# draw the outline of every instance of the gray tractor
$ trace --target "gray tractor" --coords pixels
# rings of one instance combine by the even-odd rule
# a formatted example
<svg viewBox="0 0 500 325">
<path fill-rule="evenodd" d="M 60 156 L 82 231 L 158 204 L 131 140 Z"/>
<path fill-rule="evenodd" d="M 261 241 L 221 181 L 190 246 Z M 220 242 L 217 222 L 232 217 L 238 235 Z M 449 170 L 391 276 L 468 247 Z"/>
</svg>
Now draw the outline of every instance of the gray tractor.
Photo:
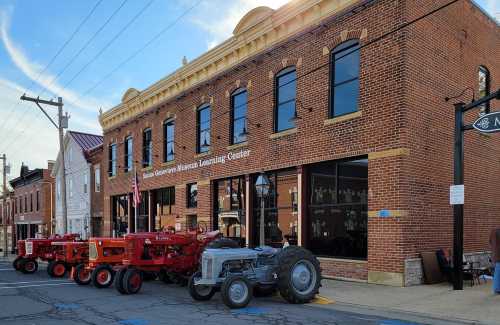
<svg viewBox="0 0 500 325">
<path fill-rule="evenodd" d="M 289 246 L 282 249 L 277 249 L 269 247 L 261 247 L 253 249 L 245 248 L 207 248 L 202 255 L 201 270 L 192 275 L 189 281 L 189 292 L 193 299 L 200 301 L 210 300 L 216 292 L 220 291 L 223 302 L 230 308 L 241 308 L 247 306 L 253 295 L 269 295 L 278 290 L 281 296 L 290 303 L 298 304 L 310 302 L 318 292 L 320 286 L 321 276 L 320 262 L 310 251 L 298 246 Z"/>
</svg>

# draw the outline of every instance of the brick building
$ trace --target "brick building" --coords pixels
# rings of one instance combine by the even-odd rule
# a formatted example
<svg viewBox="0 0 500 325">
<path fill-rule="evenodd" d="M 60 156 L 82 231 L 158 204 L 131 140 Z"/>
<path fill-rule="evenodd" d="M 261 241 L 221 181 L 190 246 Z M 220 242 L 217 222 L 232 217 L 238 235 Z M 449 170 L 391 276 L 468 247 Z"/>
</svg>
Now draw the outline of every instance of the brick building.
<svg viewBox="0 0 500 325">
<path fill-rule="evenodd" d="M 259 6 L 244 16 L 234 30 L 231 38 L 142 91 L 131 88 L 124 95 L 120 104 L 99 116 L 104 133 L 104 159 L 107 163 L 107 177 L 103 178 L 104 200 L 104 230 L 111 234 L 158 229 L 168 226 L 185 229 L 200 223 L 251 246 L 259 243 L 261 207 L 259 184 L 262 180 L 270 186 L 264 193 L 264 235 L 266 245 L 281 246 L 285 243 L 303 245 L 319 256 L 326 276 L 402 286 L 420 283 L 422 276 L 419 252 L 452 247 L 452 211 L 448 199 L 449 186 L 453 181 L 453 101 L 467 101 L 498 88 L 500 71 L 500 30 L 498 25 L 471 1 L 458 1 L 388 36 L 382 36 L 448 2 L 443 0 L 401 1 L 318 0 L 314 1 L 293 1 L 277 10 Z M 489 229 L 500 225 L 500 204 L 497 185 L 500 181 L 500 141 L 499 137 L 470 132 L 466 136 L 466 154 L 465 251 L 470 252 L 487 250 Z M 136 215 L 130 202 L 134 169 L 138 172 L 142 200 Z M 459 94 L 467 88 L 462 96 L 448 102 L 444 99 Z M 498 102 L 493 101 L 486 109 L 498 110 Z M 478 117 L 476 112 L 467 116 L 468 122 Z"/>
<path fill-rule="evenodd" d="M 89 185 L 90 195 L 90 214 L 91 218 L 90 223 L 90 236 L 99 237 L 103 236 L 103 198 L 104 193 L 101 189 L 101 185 L 105 174 L 101 172 L 102 168 L 102 162 L 103 148 L 102 144 L 86 151 L 86 157 L 90 167 L 90 181 Z"/>
<path fill-rule="evenodd" d="M 11 186 L 14 190 L 14 218 L 16 241 L 20 239 L 33 238 L 38 235 L 47 236 L 52 234 L 52 228 L 54 217 L 55 206 L 54 187 L 54 178 L 51 177 L 50 172 L 55 162 L 49 160 L 47 168 L 39 168 L 31 170 L 24 163 L 21 167 L 20 176 L 10 181 Z"/>
<path fill-rule="evenodd" d="M 15 203 L 14 192 L 9 190 L 4 202 L 3 194 L 0 198 L 0 251 L 3 251 L 5 244 L 4 237 L 4 225 L 7 224 L 7 250 L 12 251 L 13 234 L 12 230 L 12 226 L 14 218 L 14 205 Z"/>
</svg>

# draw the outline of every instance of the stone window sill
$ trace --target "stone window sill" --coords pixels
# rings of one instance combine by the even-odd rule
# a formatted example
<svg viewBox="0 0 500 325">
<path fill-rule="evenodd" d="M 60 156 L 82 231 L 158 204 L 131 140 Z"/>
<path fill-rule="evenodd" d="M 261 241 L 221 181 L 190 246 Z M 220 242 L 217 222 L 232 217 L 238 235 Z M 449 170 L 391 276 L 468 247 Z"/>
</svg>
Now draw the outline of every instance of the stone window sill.
<svg viewBox="0 0 500 325">
<path fill-rule="evenodd" d="M 332 118 L 325 120 L 324 123 L 325 126 L 334 124 L 346 121 L 357 118 L 362 116 L 362 112 L 360 111 L 356 111 L 358 112 L 355 112 Z"/>
<path fill-rule="evenodd" d="M 231 145 L 226 148 L 227 150 L 231 150 L 238 149 L 244 147 L 248 145 L 248 142 L 246 141 L 241 143 Z"/>
<path fill-rule="evenodd" d="M 164 162 L 160 165 L 163 166 L 163 167 L 175 165 L 175 160 L 171 160 L 173 161 Z"/>
<path fill-rule="evenodd" d="M 200 153 L 197 154 L 193 157 L 196 159 L 207 156 L 211 154 L 211 151 L 206 151 L 208 152 Z"/>
<path fill-rule="evenodd" d="M 280 132 L 271 134 L 269 137 L 271 139 L 275 139 L 290 135 L 298 133 L 297 132 L 297 128 L 293 128 L 291 129 L 285 130 Z"/>
</svg>

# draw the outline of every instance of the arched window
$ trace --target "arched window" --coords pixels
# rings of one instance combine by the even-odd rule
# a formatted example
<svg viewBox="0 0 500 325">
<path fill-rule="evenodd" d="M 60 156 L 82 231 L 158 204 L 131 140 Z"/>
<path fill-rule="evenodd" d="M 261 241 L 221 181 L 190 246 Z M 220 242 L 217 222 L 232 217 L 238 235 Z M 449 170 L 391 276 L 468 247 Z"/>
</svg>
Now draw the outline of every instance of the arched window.
<svg viewBox="0 0 500 325">
<path fill-rule="evenodd" d="M 296 100 L 296 72 L 295 67 L 291 66 L 281 71 L 276 75 L 275 86 L 275 95 L 276 104 L 275 102 L 274 124 L 275 132 L 280 132 L 285 130 L 295 128 L 295 116 L 296 108 L 295 104 Z"/>
<path fill-rule="evenodd" d="M 246 136 L 247 128 L 247 90 L 243 88 L 239 88 L 232 93 L 231 98 L 231 144 L 236 144 L 244 142 L 247 140 L 247 134 Z"/>
<path fill-rule="evenodd" d="M 359 40 L 349 40 L 339 45 L 332 51 L 331 58 L 331 63 L 332 67 L 331 71 L 330 116 L 335 117 L 355 112 L 358 110 L 359 84 L 360 49 Z"/>
<path fill-rule="evenodd" d="M 481 98 L 490 94 L 490 74 L 488 69 L 484 66 L 479 66 L 478 73 L 478 83 L 479 97 Z M 490 109 L 490 103 L 489 102 L 485 103 L 481 106 L 481 113 L 489 113 Z"/>
<path fill-rule="evenodd" d="M 210 151 L 210 126 L 211 122 L 210 105 L 208 104 L 204 104 L 197 109 L 197 153 L 202 153 Z"/>
</svg>

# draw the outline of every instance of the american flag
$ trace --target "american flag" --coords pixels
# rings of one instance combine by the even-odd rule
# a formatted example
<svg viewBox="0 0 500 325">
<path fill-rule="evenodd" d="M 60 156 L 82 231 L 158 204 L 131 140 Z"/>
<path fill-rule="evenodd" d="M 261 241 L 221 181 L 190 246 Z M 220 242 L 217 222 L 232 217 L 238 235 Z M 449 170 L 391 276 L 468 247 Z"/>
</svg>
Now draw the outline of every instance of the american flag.
<svg viewBox="0 0 500 325">
<path fill-rule="evenodd" d="M 139 188 L 139 184 L 138 175 L 136 171 L 135 173 L 132 186 L 133 188 L 133 206 L 136 207 L 141 203 L 141 198 Z"/>
</svg>

